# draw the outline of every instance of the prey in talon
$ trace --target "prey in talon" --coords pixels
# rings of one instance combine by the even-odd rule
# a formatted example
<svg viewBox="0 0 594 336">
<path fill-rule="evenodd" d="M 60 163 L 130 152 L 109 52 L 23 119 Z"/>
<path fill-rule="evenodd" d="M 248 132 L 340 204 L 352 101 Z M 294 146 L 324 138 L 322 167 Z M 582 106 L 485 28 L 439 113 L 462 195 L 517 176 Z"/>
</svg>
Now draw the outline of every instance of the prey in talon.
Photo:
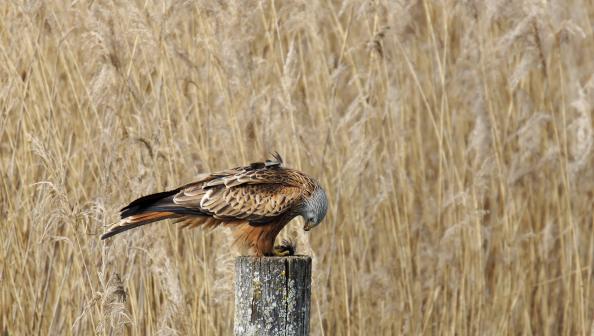
<svg viewBox="0 0 594 336">
<path fill-rule="evenodd" d="M 295 255 L 296 245 L 292 240 L 283 240 L 283 244 L 275 246 L 273 250 L 273 255 L 282 257 L 287 256 L 291 256 Z"/>
</svg>

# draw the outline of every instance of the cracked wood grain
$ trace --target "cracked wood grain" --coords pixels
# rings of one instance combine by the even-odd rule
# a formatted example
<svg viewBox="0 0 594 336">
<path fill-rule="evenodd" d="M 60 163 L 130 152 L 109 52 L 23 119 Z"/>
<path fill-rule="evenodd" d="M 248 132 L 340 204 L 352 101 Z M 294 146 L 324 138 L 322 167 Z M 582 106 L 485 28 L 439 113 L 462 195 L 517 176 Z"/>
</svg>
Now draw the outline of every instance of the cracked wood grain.
<svg viewBox="0 0 594 336">
<path fill-rule="evenodd" d="M 235 267 L 236 271 L 235 290 L 235 312 L 234 331 L 235 335 L 309 335 L 309 323 L 311 288 L 311 258 L 307 256 L 273 257 L 261 257 L 241 256 L 236 259 Z"/>
</svg>

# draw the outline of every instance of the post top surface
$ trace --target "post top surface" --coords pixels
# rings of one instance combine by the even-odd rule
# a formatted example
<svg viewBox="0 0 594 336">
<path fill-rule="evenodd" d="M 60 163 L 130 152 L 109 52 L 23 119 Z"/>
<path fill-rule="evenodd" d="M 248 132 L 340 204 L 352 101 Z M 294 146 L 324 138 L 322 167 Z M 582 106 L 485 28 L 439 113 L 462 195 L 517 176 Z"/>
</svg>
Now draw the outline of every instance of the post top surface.
<svg viewBox="0 0 594 336">
<path fill-rule="evenodd" d="M 291 261 L 296 262 L 303 261 L 307 262 L 311 262 L 311 256 L 305 255 L 295 255 L 293 256 L 285 256 L 281 257 L 273 256 L 274 257 L 267 256 L 263 257 L 251 256 L 240 256 L 236 257 L 236 261 L 243 260 L 255 261 L 278 262 Z"/>
</svg>

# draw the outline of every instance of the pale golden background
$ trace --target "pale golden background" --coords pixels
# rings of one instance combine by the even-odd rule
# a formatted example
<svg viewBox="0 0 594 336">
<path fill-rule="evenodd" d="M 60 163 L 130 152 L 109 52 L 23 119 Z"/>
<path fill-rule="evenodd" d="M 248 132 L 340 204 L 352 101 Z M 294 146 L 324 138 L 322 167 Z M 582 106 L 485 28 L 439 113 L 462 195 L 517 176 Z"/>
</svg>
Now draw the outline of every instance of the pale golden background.
<svg viewBox="0 0 594 336">
<path fill-rule="evenodd" d="M 199 173 L 265 159 L 270 151 L 280 151 L 288 164 L 319 178 L 329 194 L 330 212 L 321 226 L 304 235 L 298 222 L 287 229 L 301 251 L 315 258 L 311 324 L 312 335 L 468 334 L 578 335 L 594 331 L 593 259 L 594 255 L 593 203 L 594 5 L 591 1 L 282 1 L 26 1 L 0 1 L 0 211 L 0 331 L 5 335 L 118 335 L 216 335 L 232 333 L 233 253 L 225 231 L 180 231 L 166 222 L 119 236 L 106 244 L 98 238 L 117 217 L 118 209 L 136 197 L 189 182 Z"/>
</svg>

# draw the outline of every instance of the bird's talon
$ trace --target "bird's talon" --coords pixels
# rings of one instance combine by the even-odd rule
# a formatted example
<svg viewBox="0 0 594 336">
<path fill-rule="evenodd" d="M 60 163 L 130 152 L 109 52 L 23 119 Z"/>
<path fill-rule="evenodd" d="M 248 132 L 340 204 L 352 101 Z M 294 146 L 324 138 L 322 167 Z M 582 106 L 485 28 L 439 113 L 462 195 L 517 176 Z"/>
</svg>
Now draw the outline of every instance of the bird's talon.
<svg viewBox="0 0 594 336">
<path fill-rule="evenodd" d="M 287 256 L 293 256 L 295 253 L 295 246 L 289 242 L 285 241 L 284 241 L 282 245 L 276 246 L 274 247 L 273 251 L 273 255 L 276 256 L 282 257 Z"/>
</svg>

